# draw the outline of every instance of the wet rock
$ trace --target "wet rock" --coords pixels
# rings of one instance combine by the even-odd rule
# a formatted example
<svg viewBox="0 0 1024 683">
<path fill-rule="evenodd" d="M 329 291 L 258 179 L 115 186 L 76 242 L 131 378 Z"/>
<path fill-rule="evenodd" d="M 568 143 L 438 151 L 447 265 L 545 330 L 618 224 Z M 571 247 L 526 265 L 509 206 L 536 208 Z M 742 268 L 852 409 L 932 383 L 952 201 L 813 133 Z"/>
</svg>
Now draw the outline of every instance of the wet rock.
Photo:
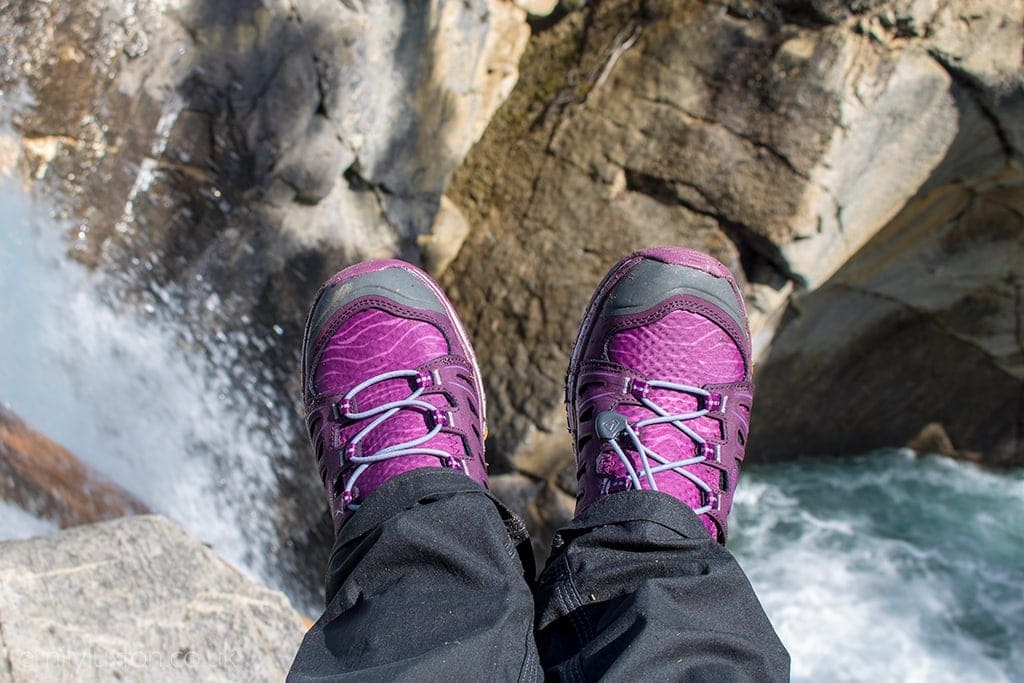
<svg viewBox="0 0 1024 683">
<path fill-rule="evenodd" d="M 129 493 L 109 481 L 81 462 L 67 450 L 30 427 L 10 411 L 0 406 L 0 499 L 10 502 L 36 517 L 54 522 L 62 528 L 92 523 L 128 515 L 148 512 L 146 506 Z"/>
<path fill-rule="evenodd" d="M 957 450 L 950 437 L 941 423 L 933 422 L 925 425 L 917 435 L 907 442 L 906 446 L 920 454 L 936 454 L 952 458 L 957 458 L 977 462 L 983 462 L 983 455 L 976 451 Z"/>
<path fill-rule="evenodd" d="M 284 596 L 248 580 L 172 522 L 159 516 L 137 516 L 67 530 L 49 538 L 0 543 L 0 680 L 13 682 L 47 680 L 283 680 L 306 627 Z"/>
</svg>

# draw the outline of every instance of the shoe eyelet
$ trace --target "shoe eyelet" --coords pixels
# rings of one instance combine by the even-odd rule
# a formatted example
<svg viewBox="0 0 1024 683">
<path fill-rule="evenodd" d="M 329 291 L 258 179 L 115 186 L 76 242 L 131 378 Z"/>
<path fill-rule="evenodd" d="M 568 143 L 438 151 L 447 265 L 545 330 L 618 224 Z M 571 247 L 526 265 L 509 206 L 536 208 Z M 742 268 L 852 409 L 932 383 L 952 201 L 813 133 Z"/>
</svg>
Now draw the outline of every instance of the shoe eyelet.
<svg viewBox="0 0 1024 683">
<path fill-rule="evenodd" d="M 633 378 L 628 384 L 629 387 L 628 392 L 632 394 L 636 398 L 641 400 L 647 398 L 651 386 L 644 380 Z"/>
<path fill-rule="evenodd" d="M 355 443 L 351 443 L 345 447 L 344 454 L 344 460 L 352 461 L 353 458 L 357 457 L 359 450 L 359 446 Z"/>
<path fill-rule="evenodd" d="M 700 447 L 700 455 L 704 457 L 707 460 L 715 462 L 720 462 L 721 456 L 720 445 L 707 442 L 703 442 Z"/>
</svg>

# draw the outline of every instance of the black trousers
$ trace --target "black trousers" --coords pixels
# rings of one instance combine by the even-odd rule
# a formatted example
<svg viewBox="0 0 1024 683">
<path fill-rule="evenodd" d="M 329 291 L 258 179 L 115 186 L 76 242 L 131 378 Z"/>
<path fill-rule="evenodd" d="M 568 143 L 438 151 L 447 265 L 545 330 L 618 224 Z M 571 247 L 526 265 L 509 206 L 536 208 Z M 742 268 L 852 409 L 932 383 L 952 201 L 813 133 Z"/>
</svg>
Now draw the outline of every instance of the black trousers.
<svg viewBox="0 0 1024 683">
<path fill-rule="evenodd" d="M 340 530 L 327 571 L 327 610 L 306 635 L 292 665 L 289 681 L 392 680 L 460 681 L 469 680 L 539 680 L 547 678 L 581 681 L 604 677 L 661 680 L 788 680 L 789 658 L 739 566 L 725 548 L 713 541 L 691 510 L 668 495 L 649 491 L 618 492 L 594 504 L 556 535 L 550 561 L 536 582 L 529 540 L 523 523 L 483 488 L 458 472 L 427 468 L 402 475 L 384 484 Z"/>
</svg>

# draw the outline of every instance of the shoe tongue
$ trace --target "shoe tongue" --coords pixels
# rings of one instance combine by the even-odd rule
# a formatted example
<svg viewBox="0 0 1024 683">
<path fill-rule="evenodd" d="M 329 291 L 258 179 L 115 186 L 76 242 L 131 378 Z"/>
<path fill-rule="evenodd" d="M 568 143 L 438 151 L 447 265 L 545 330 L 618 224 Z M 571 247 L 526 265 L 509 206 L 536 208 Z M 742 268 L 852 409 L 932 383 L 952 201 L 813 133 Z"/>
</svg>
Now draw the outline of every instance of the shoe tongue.
<svg viewBox="0 0 1024 683">
<path fill-rule="evenodd" d="M 674 382 L 699 387 L 707 384 L 726 383 L 742 380 L 744 375 L 744 362 L 741 352 L 727 332 L 712 321 L 698 314 L 685 311 L 673 311 L 658 321 L 616 333 L 608 343 L 609 360 L 632 368 L 648 379 Z"/>
<path fill-rule="evenodd" d="M 343 394 L 360 381 L 387 372 L 400 369 L 415 369 L 427 362 L 450 353 L 448 343 L 441 331 L 430 323 L 400 318 L 376 309 L 369 309 L 353 316 L 334 333 L 316 365 L 316 373 L 313 379 L 314 391 L 319 394 Z"/>
</svg>

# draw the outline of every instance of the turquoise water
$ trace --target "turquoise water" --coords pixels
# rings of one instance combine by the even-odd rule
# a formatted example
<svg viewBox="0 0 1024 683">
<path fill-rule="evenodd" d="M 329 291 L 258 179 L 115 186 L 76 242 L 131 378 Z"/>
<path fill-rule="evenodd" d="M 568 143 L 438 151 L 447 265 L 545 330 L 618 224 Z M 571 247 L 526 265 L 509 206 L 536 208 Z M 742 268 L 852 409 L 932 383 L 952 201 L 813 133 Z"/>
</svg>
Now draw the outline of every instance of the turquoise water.
<svg viewBox="0 0 1024 683">
<path fill-rule="evenodd" d="M 792 655 L 794 680 L 1021 681 L 1024 677 L 1024 472 L 998 473 L 935 456 L 915 457 L 910 451 L 887 450 L 851 458 L 834 458 L 747 467 L 730 522 L 736 526 L 729 542 Z"/>
</svg>

